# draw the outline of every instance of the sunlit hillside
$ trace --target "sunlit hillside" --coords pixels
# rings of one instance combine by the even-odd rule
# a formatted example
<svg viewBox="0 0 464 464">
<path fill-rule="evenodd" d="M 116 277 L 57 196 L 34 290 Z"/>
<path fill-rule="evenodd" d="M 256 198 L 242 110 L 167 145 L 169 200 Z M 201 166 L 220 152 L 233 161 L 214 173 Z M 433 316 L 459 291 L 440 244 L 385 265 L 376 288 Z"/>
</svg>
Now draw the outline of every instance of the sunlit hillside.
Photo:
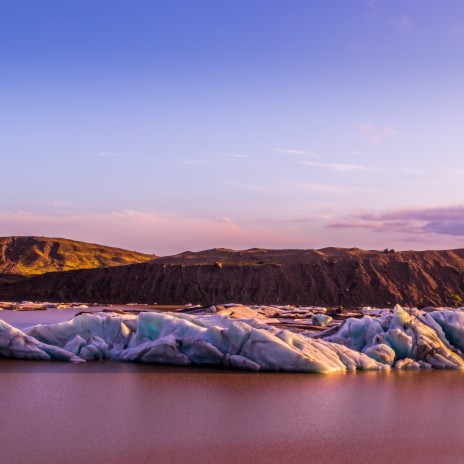
<svg viewBox="0 0 464 464">
<path fill-rule="evenodd" d="M 59 238 L 33 237 L 17 236 L 19 237 L 6 237 L 0 238 L 0 273 L 9 274 L 32 275 L 50 272 L 115 266 L 142 262 L 154 259 L 156 255 L 149 255 L 117 248 L 81 242 Z"/>
</svg>

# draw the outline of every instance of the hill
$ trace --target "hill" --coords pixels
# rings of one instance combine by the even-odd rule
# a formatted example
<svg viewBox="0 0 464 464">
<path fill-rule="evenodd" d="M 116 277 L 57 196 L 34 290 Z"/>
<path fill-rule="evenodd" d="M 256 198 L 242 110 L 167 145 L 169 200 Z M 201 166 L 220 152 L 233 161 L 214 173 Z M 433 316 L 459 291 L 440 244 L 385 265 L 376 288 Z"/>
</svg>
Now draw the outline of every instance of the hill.
<svg viewBox="0 0 464 464">
<path fill-rule="evenodd" d="M 464 250 L 383 252 L 372 250 L 326 248 L 319 250 L 277 250 L 255 249 L 240 251 L 216 249 L 196 253 L 190 252 L 126 266 L 49 273 L 30 278 L 23 282 L 4 285 L 0 290 L 0 299 L 20 299 L 122 303 L 128 302 L 174 304 L 197 303 L 201 304 L 222 303 L 232 301 L 253 304 L 285 304 L 339 306 L 351 307 L 363 305 L 390 306 L 396 303 L 407 305 L 455 305 L 464 297 Z"/>
<path fill-rule="evenodd" d="M 156 258 L 156 256 L 111 247 L 58 238 L 16 236 L 18 237 L 0 237 L 0 273 L 5 281 L 7 276 L 30 276 L 49 272 L 106 267 L 124 265 L 147 261 Z"/>
</svg>

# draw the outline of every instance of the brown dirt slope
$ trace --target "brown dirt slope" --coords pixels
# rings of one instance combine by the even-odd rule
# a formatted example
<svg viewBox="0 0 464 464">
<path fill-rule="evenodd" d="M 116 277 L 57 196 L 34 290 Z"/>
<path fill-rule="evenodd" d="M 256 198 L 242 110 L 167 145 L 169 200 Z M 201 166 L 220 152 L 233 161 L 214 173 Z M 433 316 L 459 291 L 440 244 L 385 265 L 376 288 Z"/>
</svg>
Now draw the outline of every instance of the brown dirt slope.
<svg viewBox="0 0 464 464">
<path fill-rule="evenodd" d="M 432 251 L 409 251 L 390 253 L 352 249 L 327 248 L 319 250 L 271 250 L 255 249 L 243 251 L 216 249 L 197 253 L 189 252 L 148 262 L 126 266 L 45 274 L 20 283 L 11 283 L 0 288 L 0 299 L 71 300 L 122 303 L 132 302 L 168 304 L 242 302 L 240 303 L 319 305 L 352 307 L 362 305 L 384 306 L 399 303 L 407 305 L 453 305 L 464 297 L 464 250 Z"/>
<path fill-rule="evenodd" d="M 156 256 L 110 247 L 58 238 L 34 237 L 18 236 L 16 237 L 0 237 L 0 280 L 6 281 L 6 275 L 34 275 L 49 272 L 125 265 L 154 259 Z"/>
</svg>

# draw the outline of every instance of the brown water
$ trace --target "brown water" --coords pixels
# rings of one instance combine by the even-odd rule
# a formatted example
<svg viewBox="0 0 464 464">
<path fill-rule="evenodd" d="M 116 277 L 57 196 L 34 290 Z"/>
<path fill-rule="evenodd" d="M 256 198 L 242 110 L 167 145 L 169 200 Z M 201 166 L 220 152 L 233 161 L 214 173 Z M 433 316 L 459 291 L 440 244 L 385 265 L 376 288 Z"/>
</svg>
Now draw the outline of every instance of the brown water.
<svg viewBox="0 0 464 464">
<path fill-rule="evenodd" d="M 379 373 L 375 372 L 334 375 L 246 373 L 234 371 L 166 367 L 108 362 L 75 364 L 0 360 L 0 447 L 1 463 L 227 463 L 401 463 L 464 463 L 464 373 L 451 371 Z"/>
</svg>

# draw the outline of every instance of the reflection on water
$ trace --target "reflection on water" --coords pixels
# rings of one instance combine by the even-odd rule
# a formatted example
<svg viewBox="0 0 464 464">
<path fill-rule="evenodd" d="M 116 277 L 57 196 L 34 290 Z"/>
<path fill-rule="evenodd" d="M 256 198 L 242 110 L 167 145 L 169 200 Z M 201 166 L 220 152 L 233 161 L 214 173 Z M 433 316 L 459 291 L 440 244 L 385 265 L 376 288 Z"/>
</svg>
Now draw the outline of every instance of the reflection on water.
<svg viewBox="0 0 464 464">
<path fill-rule="evenodd" d="M 462 463 L 464 454 L 462 435 L 464 428 L 464 373 L 452 371 L 412 372 L 372 372 L 329 375 L 252 373 L 211 369 L 180 368 L 107 362 L 97 362 L 78 365 L 58 363 L 1 360 L 0 397 L 0 430 L 3 462 L 18 463 L 146 462 L 173 463 L 236 463 L 240 462 L 267 463 L 275 462 L 366 463 Z"/>
</svg>

